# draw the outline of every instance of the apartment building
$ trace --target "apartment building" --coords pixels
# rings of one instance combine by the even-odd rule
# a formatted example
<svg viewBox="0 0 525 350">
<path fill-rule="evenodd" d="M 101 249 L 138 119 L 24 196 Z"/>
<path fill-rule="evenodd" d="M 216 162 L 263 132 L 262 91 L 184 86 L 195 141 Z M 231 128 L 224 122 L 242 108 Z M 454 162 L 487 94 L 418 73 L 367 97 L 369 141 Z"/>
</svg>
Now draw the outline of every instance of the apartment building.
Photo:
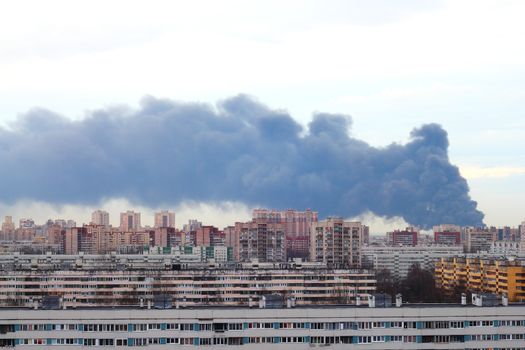
<svg viewBox="0 0 525 350">
<path fill-rule="evenodd" d="M 284 210 L 258 209 L 254 209 L 252 213 L 252 219 L 259 222 L 276 223 L 282 224 L 286 240 L 286 254 L 288 258 L 307 258 L 309 255 L 309 250 L 310 230 L 311 224 L 318 221 L 318 213 L 309 209 L 302 211 L 291 209 Z"/>
<path fill-rule="evenodd" d="M 456 294 L 463 292 L 471 292 L 475 293 L 482 292 L 492 293 L 500 295 L 506 294 L 510 302 L 521 302 L 525 301 L 525 261 L 521 259 L 470 258 L 457 257 L 443 258 L 436 262 L 435 271 L 436 286 L 446 292 Z"/>
<path fill-rule="evenodd" d="M 464 249 L 466 253 L 489 252 L 492 242 L 497 239 L 497 229 L 492 227 L 490 228 L 484 228 L 466 227 L 464 230 L 464 234 L 465 238 L 464 243 Z"/>
<path fill-rule="evenodd" d="M 135 231 L 140 229 L 141 227 L 141 213 L 132 211 L 128 211 L 120 214 L 120 229 L 123 231 Z"/>
<path fill-rule="evenodd" d="M 154 228 L 168 227 L 175 228 L 175 213 L 171 211 L 167 210 L 163 210 L 154 214 Z"/>
<path fill-rule="evenodd" d="M 5 216 L 1 227 L 1 231 L 0 240 L 5 241 L 10 241 L 15 239 L 15 225 L 13 221 L 11 216 Z"/>
<path fill-rule="evenodd" d="M 109 214 L 107 211 L 101 210 L 96 210 L 92 212 L 90 225 L 91 224 L 101 226 L 109 227 L 110 223 L 109 218 Z"/>
<path fill-rule="evenodd" d="M 434 243 L 442 245 L 460 245 L 462 241 L 461 238 L 461 227 L 456 225 L 443 224 L 439 225 L 433 227 L 434 239 Z"/>
<path fill-rule="evenodd" d="M 414 264 L 418 264 L 422 268 L 434 271 L 436 261 L 443 257 L 457 256 L 463 253 L 463 247 L 459 246 L 424 245 L 412 246 L 390 246 L 366 245 L 362 247 L 363 263 L 363 267 L 373 269 L 378 271 L 385 270 L 390 271 L 393 277 L 398 280 L 402 279 L 406 277 L 410 269 Z"/>
<path fill-rule="evenodd" d="M 353 222 L 345 221 L 341 218 L 329 218 L 326 220 L 311 224 L 310 237 L 310 261 L 315 262 L 319 262 L 336 267 L 360 267 L 362 263 L 362 254 L 361 250 L 362 246 L 363 232 L 366 227 L 359 222 Z"/>
<path fill-rule="evenodd" d="M 238 246 L 238 253 L 239 261 L 246 262 L 253 260 L 257 260 L 261 262 L 282 262 L 286 261 L 286 245 L 284 229 L 282 223 L 270 223 L 265 220 L 261 221 L 255 220 L 252 222 L 235 224 L 235 234 L 239 241 Z"/>
<path fill-rule="evenodd" d="M 30 349 L 36 346 L 45 346 L 49 349 L 70 349 L 88 347 L 146 347 L 150 349 L 207 349 L 302 350 L 315 348 L 344 349 L 466 349 L 470 350 L 485 349 L 513 350 L 525 348 L 525 322 L 523 306 L 488 307 L 469 305 L 433 305 L 417 304 L 412 306 L 377 308 L 327 305 L 320 307 L 285 307 L 273 308 L 223 307 L 181 308 L 174 310 L 131 307 L 34 310 L 27 308 L 10 308 L 0 309 L 0 347 L 14 347 L 22 349 Z"/>
<path fill-rule="evenodd" d="M 300 263 L 288 264 L 260 263 L 248 264 L 188 263 L 170 255 L 124 255 L 114 254 L 103 256 L 83 255 L 79 256 L 57 255 L 44 255 L 0 257 L 0 266 L 3 272 L 0 278 L 0 306 L 31 306 L 31 302 L 43 300 L 46 296 L 59 296 L 68 306 L 103 306 L 138 305 L 140 300 L 151 301 L 154 295 L 169 295 L 173 302 L 184 302 L 184 306 L 199 305 L 248 305 L 252 299 L 255 303 L 265 294 L 276 294 L 295 298 L 297 305 L 310 304 L 355 303 L 357 296 L 365 299 L 366 295 L 374 292 L 376 282 L 373 272 L 365 270 L 332 269 L 318 264 Z"/>
<path fill-rule="evenodd" d="M 387 240 L 390 245 L 395 246 L 416 246 L 418 243 L 418 239 L 419 231 L 411 227 L 410 227 L 403 230 L 396 230 L 387 233 Z"/>
</svg>

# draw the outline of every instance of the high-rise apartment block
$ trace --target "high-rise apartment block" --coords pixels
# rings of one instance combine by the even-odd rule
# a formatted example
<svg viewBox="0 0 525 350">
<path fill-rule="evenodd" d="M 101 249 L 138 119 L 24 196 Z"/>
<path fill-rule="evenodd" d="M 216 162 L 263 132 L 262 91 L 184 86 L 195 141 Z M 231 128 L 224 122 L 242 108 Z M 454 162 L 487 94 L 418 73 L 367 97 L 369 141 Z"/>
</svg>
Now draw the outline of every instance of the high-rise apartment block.
<svg viewBox="0 0 525 350">
<path fill-rule="evenodd" d="M 318 222 L 318 213 L 310 210 L 300 211 L 292 209 L 288 209 L 283 211 L 266 209 L 254 209 L 252 215 L 253 219 L 259 222 L 276 223 L 282 224 L 286 240 L 286 249 L 288 258 L 292 258 L 296 257 L 307 258 L 309 254 L 310 228 L 312 223 Z"/>
<path fill-rule="evenodd" d="M 310 261 L 315 262 L 321 262 L 333 267 L 354 268 L 360 267 L 362 263 L 362 242 L 365 226 L 358 222 L 345 221 L 341 218 L 329 218 L 326 220 L 311 224 L 310 253 Z"/>
<path fill-rule="evenodd" d="M 15 236 L 15 225 L 13 221 L 11 216 L 5 216 L 4 221 L 2 224 L 1 231 L 0 240 L 10 241 L 14 240 Z"/>
<path fill-rule="evenodd" d="M 97 210 L 92 213 L 91 218 L 91 224 L 96 225 L 102 226 L 109 227 L 110 224 L 109 219 L 109 214 L 107 211 L 101 210 Z"/>
<path fill-rule="evenodd" d="M 162 211 L 155 213 L 154 220 L 154 226 L 155 228 L 166 227 L 170 227 L 174 228 L 175 226 L 175 213 L 171 211 L 166 210 L 162 210 Z"/>
<path fill-rule="evenodd" d="M 238 249 L 237 255 L 240 261 L 250 261 L 256 259 L 262 262 L 275 262 L 286 261 L 286 245 L 283 225 L 279 223 L 269 223 L 263 220 L 262 222 L 255 220 L 252 222 L 235 224 L 236 236 L 239 238 Z"/>
<path fill-rule="evenodd" d="M 137 212 L 137 213 L 133 211 L 128 211 L 120 214 L 120 227 L 122 231 L 135 231 L 140 229 L 141 225 L 141 214 Z"/>
</svg>

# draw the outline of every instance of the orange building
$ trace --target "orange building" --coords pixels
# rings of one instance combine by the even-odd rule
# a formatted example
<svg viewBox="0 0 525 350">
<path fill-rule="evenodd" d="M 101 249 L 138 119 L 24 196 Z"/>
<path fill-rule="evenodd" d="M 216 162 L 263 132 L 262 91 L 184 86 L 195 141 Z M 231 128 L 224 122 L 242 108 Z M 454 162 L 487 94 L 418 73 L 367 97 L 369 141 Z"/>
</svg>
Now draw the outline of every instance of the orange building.
<svg viewBox="0 0 525 350">
<path fill-rule="evenodd" d="M 493 293 L 499 295 L 506 294 L 511 302 L 520 302 L 525 301 L 525 264 L 523 260 L 468 258 L 454 257 L 456 258 L 442 258 L 435 264 L 435 274 L 436 286 L 441 289 L 446 293 L 479 292 Z"/>
</svg>

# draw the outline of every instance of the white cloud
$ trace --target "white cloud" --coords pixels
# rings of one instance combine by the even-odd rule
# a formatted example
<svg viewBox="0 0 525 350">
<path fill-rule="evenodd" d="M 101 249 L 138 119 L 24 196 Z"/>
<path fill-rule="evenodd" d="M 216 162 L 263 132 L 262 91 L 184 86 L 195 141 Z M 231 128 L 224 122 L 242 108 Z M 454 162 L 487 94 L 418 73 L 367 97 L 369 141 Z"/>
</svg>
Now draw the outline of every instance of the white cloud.
<svg viewBox="0 0 525 350">
<path fill-rule="evenodd" d="M 514 167 L 510 166 L 504 167 L 489 167 L 467 166 L 460 166 L 460 172 L 462 176 L 470 180 L 474 179 L 489 178 L 502 178 L 520 175 L 525 175 L 525 167 Z"/>
<path fill-rule="evenodd" d="M 375 215 L 371 212 L 367 212 L 355 217 L 348 219 L 354 221 L 358 221 L 370 227 L 370 234 L 383 234 L 387 232 L 392 231 L 396 229 L 403 229 L 410 226 L 403 218 L 399 217 L 388 218 Z"/>
</svg>

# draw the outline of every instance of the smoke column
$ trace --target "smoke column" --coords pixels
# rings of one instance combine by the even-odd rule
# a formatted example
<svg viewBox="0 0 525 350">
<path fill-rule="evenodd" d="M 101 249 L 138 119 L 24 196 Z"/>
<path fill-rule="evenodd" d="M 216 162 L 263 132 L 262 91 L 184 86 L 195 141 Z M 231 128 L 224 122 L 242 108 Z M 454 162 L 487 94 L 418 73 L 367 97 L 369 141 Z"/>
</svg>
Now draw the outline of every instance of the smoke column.
<svg viewBox="0 0 525 350">
<path fill-rule="evenodd" d="M 320 113 L 314 115 L 306 130 L 285 112 L 271 109 L 249 97 L 241 95 L 220 102 L 216 108 L 205 104 L 177 102 L 149 97 L 144 98 L 139 109 L 113 108 L 92 112 L 82 120 L 74 121 L 42 109 L 35 109 L 22 116 L 8 129 L 0 129 L 0 202 L 11 203 L 24 198 L 60 204 L 95 204 L 106 198 L 123 197 L 148 205 L 175 205 L 187 200 L 198 201 L 238 201 L 251 205 L 262 205 L 274 208 L 312 208 L 324 215 L 354 216 L 369 211 L 380 216 L 390 217 L 399 216 L 411 224 L 427 227 L 441 223 L 468 225 L 482 225 L 483 215 L 476 207 L 477 203 L 470 198 L 468 183 L 460 175 L 457 167 L 449 163 L 447 133 L 439 125 L 430 124 L 414 129 L 407 144 L 392 144 L 383 148 L 376 148 L 350 136 L 351 120 L 349 116 Z"/>
</svg>

